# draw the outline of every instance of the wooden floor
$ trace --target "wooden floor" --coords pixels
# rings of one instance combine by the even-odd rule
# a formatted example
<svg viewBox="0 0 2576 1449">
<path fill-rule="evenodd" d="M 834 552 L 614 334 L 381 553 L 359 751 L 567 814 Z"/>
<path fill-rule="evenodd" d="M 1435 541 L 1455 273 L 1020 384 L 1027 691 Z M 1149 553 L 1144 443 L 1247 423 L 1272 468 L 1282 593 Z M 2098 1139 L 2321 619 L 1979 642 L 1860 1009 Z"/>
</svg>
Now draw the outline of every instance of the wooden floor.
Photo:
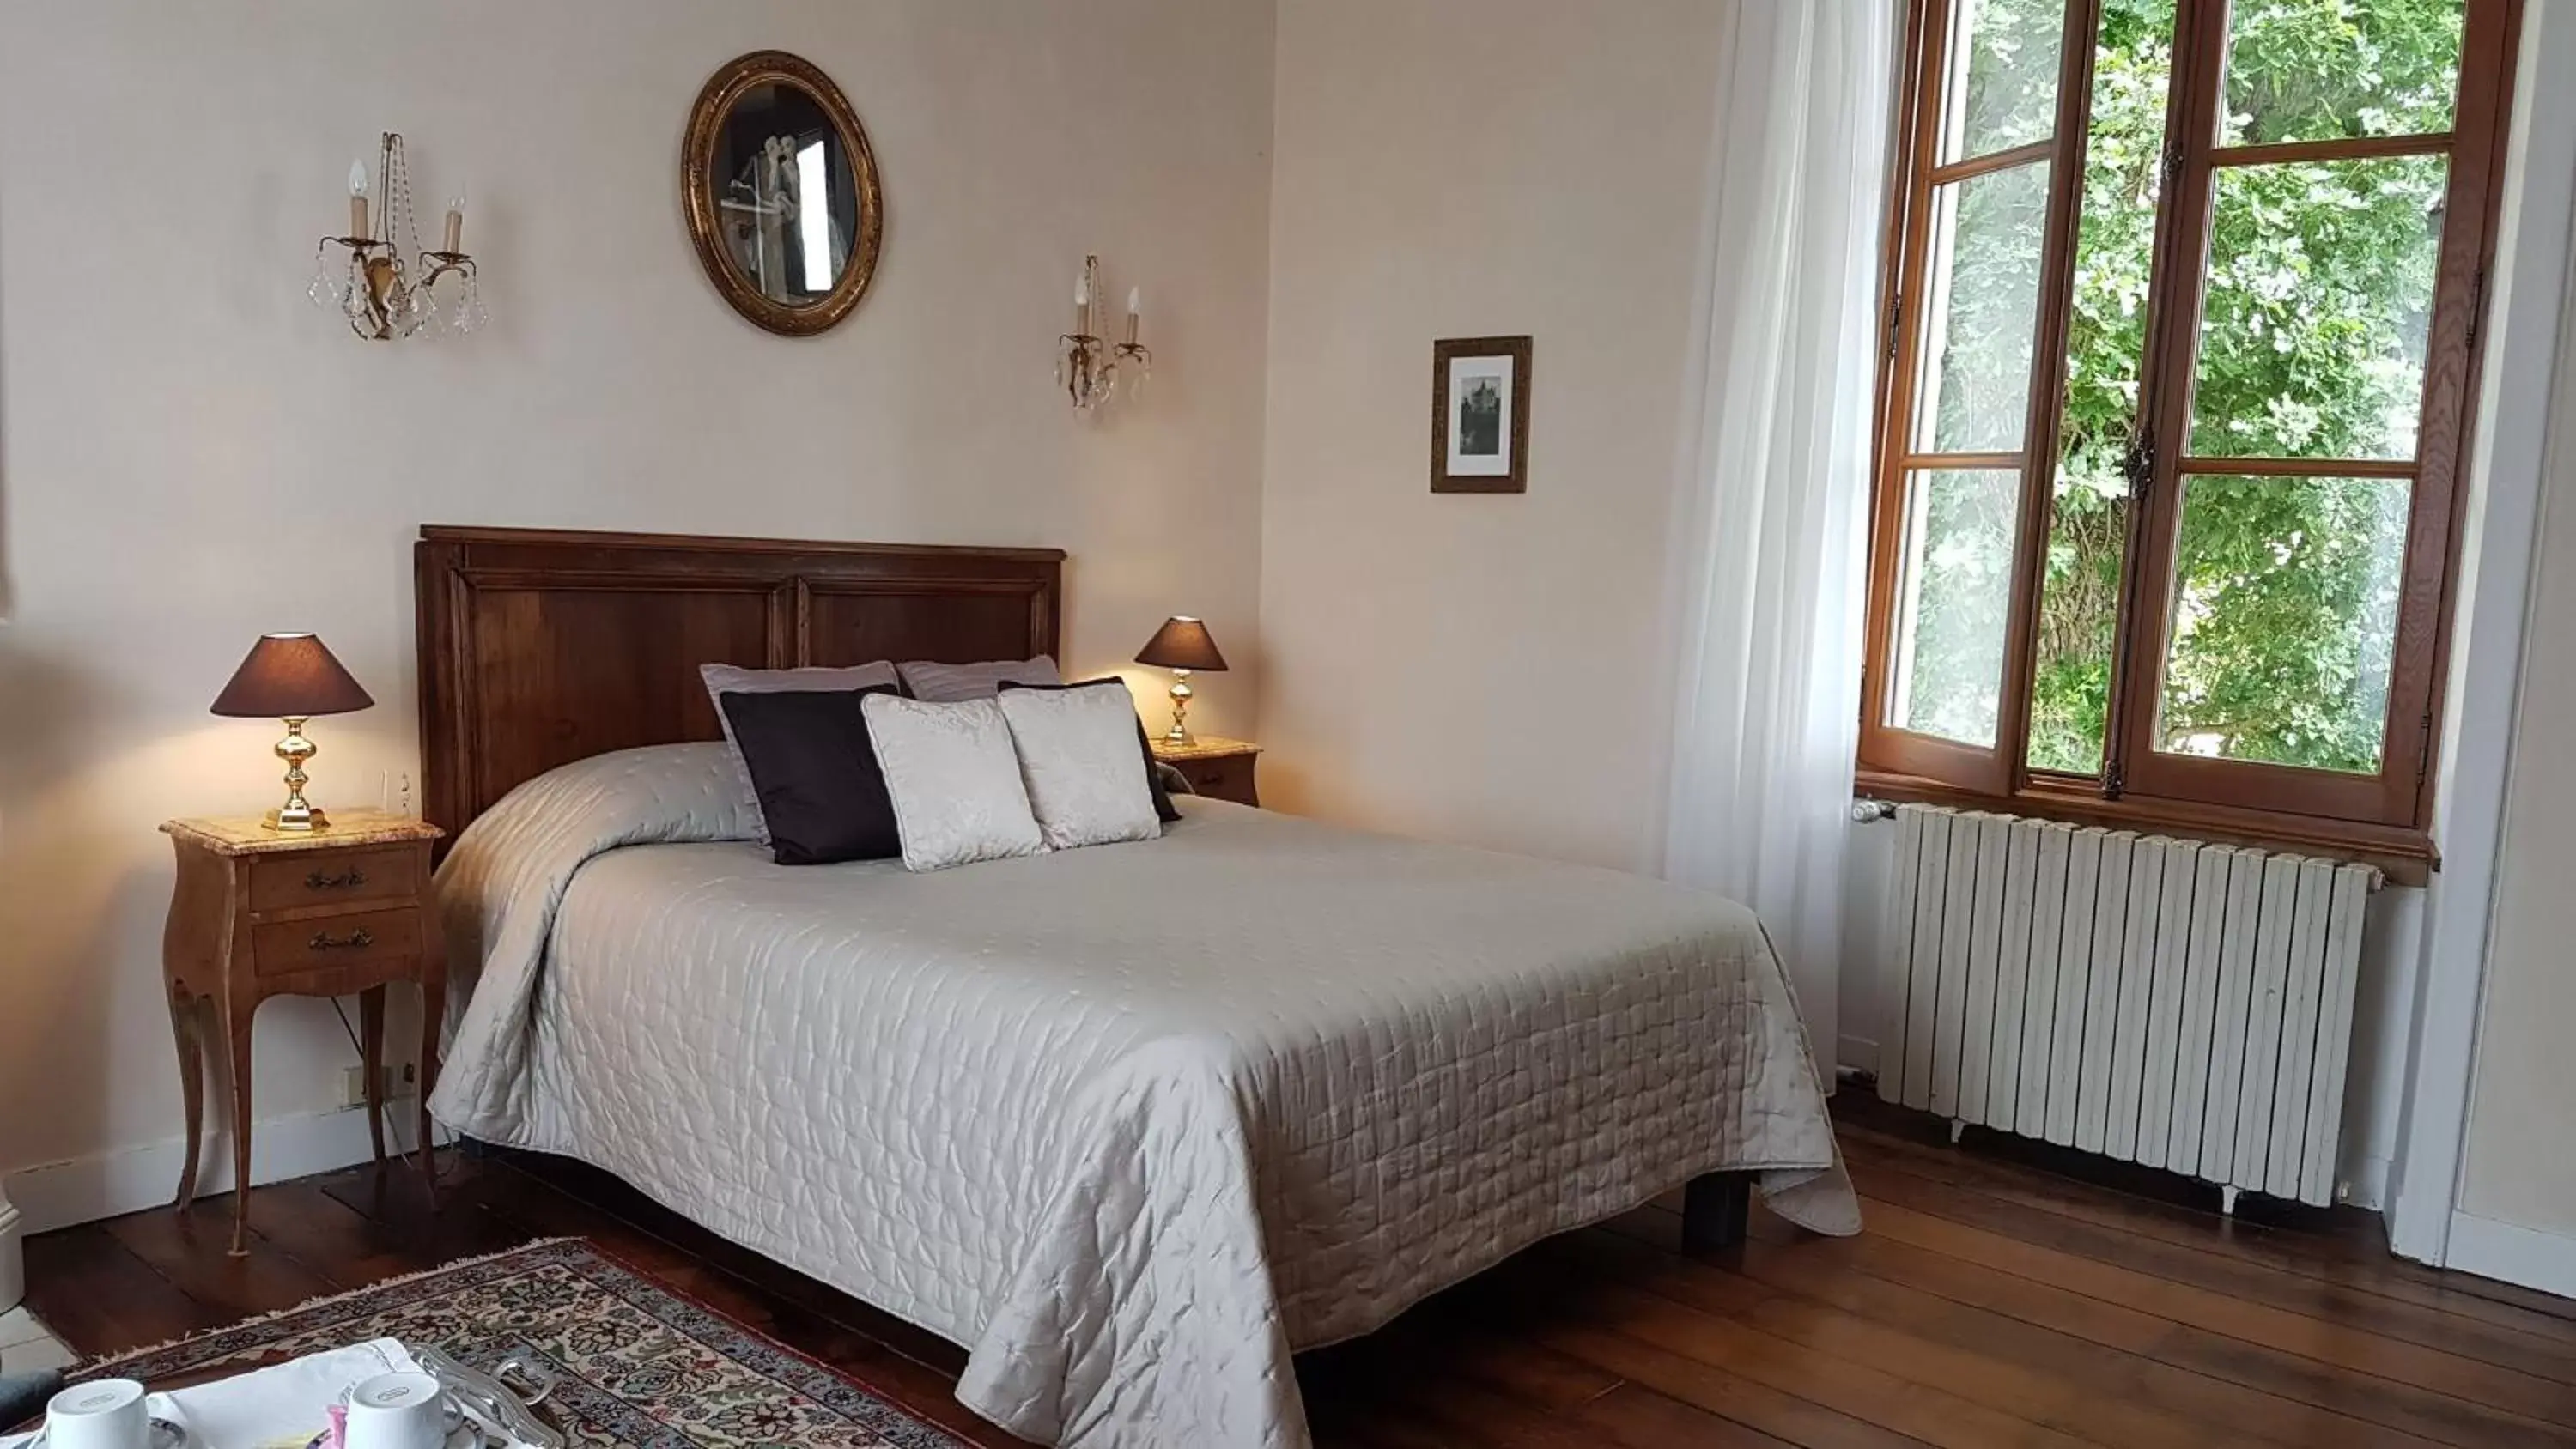
<svg viewBox="0 0 2576 1449">
<path fill-rule="evenodd" d="M 2139 1173 L 2113 1187 L 2055 1174 L 2047 1150 L 1972 1134 L 1965 1150 L 1947 1147 L 1935 1123 L 1845 1096 L 1836 1103 L 1868 1230 L 1852 1241 L 1812 1239 L 1757 1211 L 1754 1241 L 1718 1260 L 1679 1257 L 1677 1215 L 1664 1205 L 1549 1242 L 1410 1313 L 1376 1336 L 1301 1358 L 1300 1376 L 1320 1444 L 1381 1446 L 1842 1445 L 2576 1444 L 2576 1303 L 2390 1260 L 2361 1216 L 2310 1214 L 2295 1226 L 2230 1223 L 2193 1204 L 2206 1190 Z M 29 1241 L 30 1305 L 80 1351 L 110 1353 L 542 1235 L 583 1234 L 647 1272 L 857 1376 L 980 1445 L 1017 1443 L 970 1418 L 947 1397 L 963 1352 L 716 1240 L 590 1170 L 539 1160 L 450 1162 L 446 1211 L 429 1215 L 408 1176 L 361 1169 L 255 1191 L 253 1254 L 233 1261 L 222 1252 L 230 1199 L 207 1200 L 188 1216 L 153 1211 Z"/>
</svg>

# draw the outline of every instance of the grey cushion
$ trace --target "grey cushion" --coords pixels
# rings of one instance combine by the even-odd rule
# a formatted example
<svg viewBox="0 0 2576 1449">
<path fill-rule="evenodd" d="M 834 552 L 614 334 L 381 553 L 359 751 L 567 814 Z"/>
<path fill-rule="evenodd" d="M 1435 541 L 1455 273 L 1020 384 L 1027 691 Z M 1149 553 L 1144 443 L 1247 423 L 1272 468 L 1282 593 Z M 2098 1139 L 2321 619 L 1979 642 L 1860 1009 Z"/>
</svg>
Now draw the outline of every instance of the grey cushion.
<svg viewBox="0 0 2576 1449">
<path fill-rule="evenodd" d="M 1159 838 L 1161 827 L 1150 788 L 1151 774 L 1135 742 L 1137 726 L 1132 698 L 1123 682 L 1113 679 L 1065 689 L 1014 687 L 1000 690 L 996 700 L 1007 721 L 1030 804 L 1049 848 L 1060 850 L 1098 844 Z"/>
<path fill-rule="evenodd" d="M 1054 685 L 1061 683 L 1056 661 L 1050 656 L 1042 655 L 1022 661 L 988 661 L 961 665 L 924 661 L 905 661 L 898 666 L 906 692 L 919 701 L 942 703 L 993 697 L 1003 683 Z"/>
<path fill-rule="evenodd" d="M 701 664 L 700 674 L 723 730 L 726 750 L 746 789 L 756 799 L 757 793 L 720 697 L 726 693 L 825 692 L 851 691 L 869 687 L 901 687 L 896 666 L 888 660 L 856 666 L 755 669 L 721 663 Z M 766 846 L 772 843 L 764 817 L 757 827 L 757 839 Z"/>
<path fill-rule="evenodd" d="M 993 699 L 930 704 L 879 692 L 862 697 L 862 712 L 897 822 L 905 868 L 922 873 L 975 862 L 1044 853 L 1048 846 L 1031 806 L 1008 721 Z"/>
</svg>

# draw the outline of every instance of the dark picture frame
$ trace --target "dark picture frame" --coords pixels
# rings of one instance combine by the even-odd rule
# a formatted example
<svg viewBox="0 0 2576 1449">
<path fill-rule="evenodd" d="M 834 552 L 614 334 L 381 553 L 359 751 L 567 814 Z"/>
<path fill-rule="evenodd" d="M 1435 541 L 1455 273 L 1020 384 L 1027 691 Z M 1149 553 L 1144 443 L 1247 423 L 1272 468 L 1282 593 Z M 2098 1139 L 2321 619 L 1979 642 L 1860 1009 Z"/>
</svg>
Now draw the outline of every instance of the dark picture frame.
<svg viewBox="0 0 2576 1449">
<path fill-rule="evenodd" d="M 1434 341 L 1430 488 L 1433 493 L 1524 493 L 1527 486 L 1532 337 L 1524 335 Z"/>
</svg>

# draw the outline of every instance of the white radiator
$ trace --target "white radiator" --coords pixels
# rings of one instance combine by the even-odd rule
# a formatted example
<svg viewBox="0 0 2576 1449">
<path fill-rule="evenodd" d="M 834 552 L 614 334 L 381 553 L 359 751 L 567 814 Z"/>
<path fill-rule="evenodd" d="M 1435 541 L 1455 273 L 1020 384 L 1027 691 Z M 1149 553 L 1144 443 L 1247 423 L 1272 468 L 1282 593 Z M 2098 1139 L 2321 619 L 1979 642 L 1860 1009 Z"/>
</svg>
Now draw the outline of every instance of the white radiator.
<svg viewBox="0 0 2576 1449">
<path fill-rule="evenodd" d="M 2005 816 L 1901 805 L 1882 936 L 1891 1010 L 1881 1038 L 1879 1095 L 1912 1108 L 2283 1198 L 2331 1204 L 2364 913 L 2379 872 L 2363 865 Z"/>
</svg>

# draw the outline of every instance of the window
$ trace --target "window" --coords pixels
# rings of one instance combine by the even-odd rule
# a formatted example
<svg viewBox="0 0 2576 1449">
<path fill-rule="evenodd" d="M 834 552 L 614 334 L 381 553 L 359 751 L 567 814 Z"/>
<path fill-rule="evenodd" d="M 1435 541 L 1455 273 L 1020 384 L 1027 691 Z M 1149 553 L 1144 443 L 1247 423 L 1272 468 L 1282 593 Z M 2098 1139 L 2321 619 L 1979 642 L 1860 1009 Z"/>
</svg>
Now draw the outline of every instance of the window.
<svg viewBox="0 0 2576 1449">
<path fill-rule="evenodd" d="M 1892 213 L 1861 764 L 1871 786 L 2397 850 L 2422 850 L 2448 609 L 2447 587 L 2517 0 L 1915 0 Z"/>
</svg>

